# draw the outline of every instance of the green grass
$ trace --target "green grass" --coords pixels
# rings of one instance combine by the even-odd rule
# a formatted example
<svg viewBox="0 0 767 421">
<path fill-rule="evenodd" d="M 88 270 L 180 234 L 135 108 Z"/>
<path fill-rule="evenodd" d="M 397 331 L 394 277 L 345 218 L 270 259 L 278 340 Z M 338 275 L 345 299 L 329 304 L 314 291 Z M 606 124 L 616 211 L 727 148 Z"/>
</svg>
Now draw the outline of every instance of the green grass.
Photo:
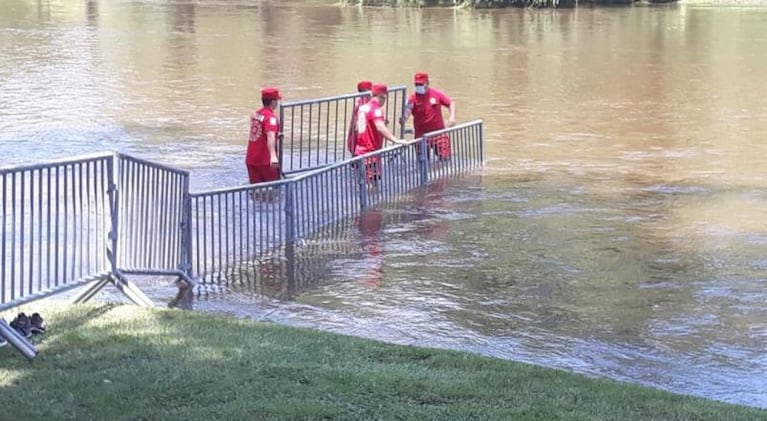
<svg viewBox="0 0 767 421">
<path fill-rule="evenodd" d="M 47 315 L 48 333 L 39 341 L 40 356 L 31 364 L 9 347 L 0 348 L 0 419 L 165 420 L 347 419 L 354 420 L 389 419 L 496 419 L 551 420 L 556 419 L 599 420 L 655 419 L 660 420 L 742 420 L 767 419 L 767 412 L 695 398 L 607 380 L 597 380 L 561 371 L 457 352 L 391 345 L 340 335 L 191 312 L 108 305 L 73 306 L 38 304 L 36 309 Z"/>
</svg>

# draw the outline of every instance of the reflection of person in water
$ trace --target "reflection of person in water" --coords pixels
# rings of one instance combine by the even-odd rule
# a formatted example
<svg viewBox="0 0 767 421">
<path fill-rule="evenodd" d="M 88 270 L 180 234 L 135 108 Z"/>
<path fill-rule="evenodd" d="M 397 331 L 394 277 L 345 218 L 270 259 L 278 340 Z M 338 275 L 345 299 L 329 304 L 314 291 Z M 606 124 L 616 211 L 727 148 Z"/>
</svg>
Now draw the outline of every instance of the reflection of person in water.
<svg viewBox="0 0 767 421">
<path fill-rule="evenodd" d="M 257 278 L 260 282 L 261 292 L 263 296 L 277 299 L 282 298 L 285 292 L 284 289 L 285 284 L 283 275 L 284 271 L 283 264 L 283 259 L 276 257 L 271 258 L 264 258 L 257 263 Z"/>
<path fill-rule="evenodd" d="M 366 269 L 364 282 L 367 286 L 374 287 L 380 287 L 383 282 L 383 257 L 380 233 L 383 223 L 383 216 L 381 211 L 373 209 L 365 209 L 357 219 L 357 223 L 362 239 L 362 243 L 365 250 L 369 252 L 370 267 Z"/>
<path fill-rule="evenodd" d="M 442 241 L 446 238 L 449 230 L 449 221 L 434 217 L 433 209 L 444 209 L 445 205 L 444 194 L 446 179 L 442 178 L 434 181 L 427 186 L 426 194 L 421 195 L 417 195 L 417 205 L 425 215 L 431 219 L 430 223 L 424 227 L 422 233 L 428 240 Z"/>
</svg>

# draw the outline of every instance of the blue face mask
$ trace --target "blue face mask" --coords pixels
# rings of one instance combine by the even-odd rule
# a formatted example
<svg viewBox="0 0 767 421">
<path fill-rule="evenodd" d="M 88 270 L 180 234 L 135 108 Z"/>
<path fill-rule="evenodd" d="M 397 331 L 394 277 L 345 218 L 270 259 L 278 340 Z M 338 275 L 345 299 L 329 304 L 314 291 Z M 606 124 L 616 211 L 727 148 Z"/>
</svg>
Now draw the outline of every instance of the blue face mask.
<svg viewBox="0 0 767 421">
<path fill-rule="evenodd" d="M 423 85 L 417 85 L 416 84 L 415 89 L 416 94 L 422 95 L 426 93 L 426 87 Z"/>
</svg>

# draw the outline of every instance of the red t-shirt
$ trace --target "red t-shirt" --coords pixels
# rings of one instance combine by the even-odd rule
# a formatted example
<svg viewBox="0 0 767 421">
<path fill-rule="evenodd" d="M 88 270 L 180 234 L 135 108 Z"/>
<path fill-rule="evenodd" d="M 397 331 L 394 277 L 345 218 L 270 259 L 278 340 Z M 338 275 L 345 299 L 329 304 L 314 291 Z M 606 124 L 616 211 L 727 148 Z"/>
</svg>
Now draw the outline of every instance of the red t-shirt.
<svg viewBox="0 0 767 421">
<path fill-rule="evenodd" d="M 358 111 L 360 106 L 370 101 L 370 97 L 366 96 L 357 99 L 353 108 L 352 119 L 347 137 L 347 148 L 349 152 L 353 154 L 356 146 L 357 140 L 357 132 L 356 127 Z"/>
<path fill-rule="evenodd" d="M 274 132 L 276 141 L 278 143 L 279 123 L 279 119 L 270 108 L 265 107 L 251 114 L 251 123 L 249 139 L 246 157 L 246 164 L 255 166 L 270 165 L 271 158 L 267 142 L 267 132 Z"/>
<path fill-rule="evenodd" d="M 383 136 L 376 127 L 375 121 L 385 121 L 384 113 L 377 100 L 372 100 L 360 106 L 357 115 L 357 123 L 356 127 L 357 135 L 357 141 L 354 155 L 359 155 L 381 149 L 383 145 Z"/>
<path fill-rule="evenodd" d="M 424 133 L 445 129 L 441 106 L 449 107 L 451 103 L 451 99 L 446 94 L 435 88 L 429 87 L 424 95 L 419 95 L 414 93 L 410 95 L 406 106 L 411 109 L 414 121 L 414 134 L 416 138 L 422 137 Z"/>
</svg>

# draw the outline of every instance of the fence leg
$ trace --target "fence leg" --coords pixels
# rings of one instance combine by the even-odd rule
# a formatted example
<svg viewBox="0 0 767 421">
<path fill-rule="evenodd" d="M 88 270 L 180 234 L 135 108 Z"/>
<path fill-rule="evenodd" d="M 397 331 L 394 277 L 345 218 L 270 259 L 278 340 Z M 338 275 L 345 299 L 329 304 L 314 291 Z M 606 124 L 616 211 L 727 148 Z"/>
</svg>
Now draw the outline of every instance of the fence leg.
<svg viewBox="0 0 767 421">
<path fill-rule="evenodd" d="M 420 140 L 418 144 L 418 158 L 420 178 L 421 185 L 424 186 L 429 183 L 429 170 L 428 145 L 427 136 L 423 136 Z"/>
<path fill-rule="evenodd" d="M 38 352 L 35 346 L 29 342 L 26 338 L 22 336 L 7 324 L 5 320 L 0 319 L 0 337 L 4 338 L 12 346 L 24 355 L 27 359 L 32 360 L 35 358 Z"/>
<path fill-rule="evenodd" d="M 295 200 L 294 196 L 295 192 L 295 187 L 293 183 L 289 183 L 285 185 L 286 193 L 286 197 L 284 209 L 286 221 L 286 232 L 285 251 L 287 275 L 288 289 L 290 295 L 294 285 L 295 279 L 295 251 L 296 229 L 296 223 Z"/>
<path fill-rule="evenodd" d="M 74 303 L 79 304 L 85 303 L 91 299 L 101 290 L 107 285 L 111 283 L 117 288 L 128 298 L 137 305 L 145 307 L 154 307 L 154 303 L 138 288 L 127 280 L 123 274 L 118 271 L 117 273 L 100 280 L 91 286 L 74 300 Z"/>
<path fill-rule="evenodd" d="M 76 304 L 81 304 L 87 302 L 109 283 L 111 280 L 109 276 L 107 276 L 102 279 L 97 281 L 89 287 L 73 301 Z"/>
<path fill-rule="evenodd" d="M 154 307 L 154 303 L 138 288 L 134 284 L 130 283 L 124 275 L 118 271 L 112 281 L 117 288 L 132 301 L 137 305 L 144 307 Z"/>
</svg>

